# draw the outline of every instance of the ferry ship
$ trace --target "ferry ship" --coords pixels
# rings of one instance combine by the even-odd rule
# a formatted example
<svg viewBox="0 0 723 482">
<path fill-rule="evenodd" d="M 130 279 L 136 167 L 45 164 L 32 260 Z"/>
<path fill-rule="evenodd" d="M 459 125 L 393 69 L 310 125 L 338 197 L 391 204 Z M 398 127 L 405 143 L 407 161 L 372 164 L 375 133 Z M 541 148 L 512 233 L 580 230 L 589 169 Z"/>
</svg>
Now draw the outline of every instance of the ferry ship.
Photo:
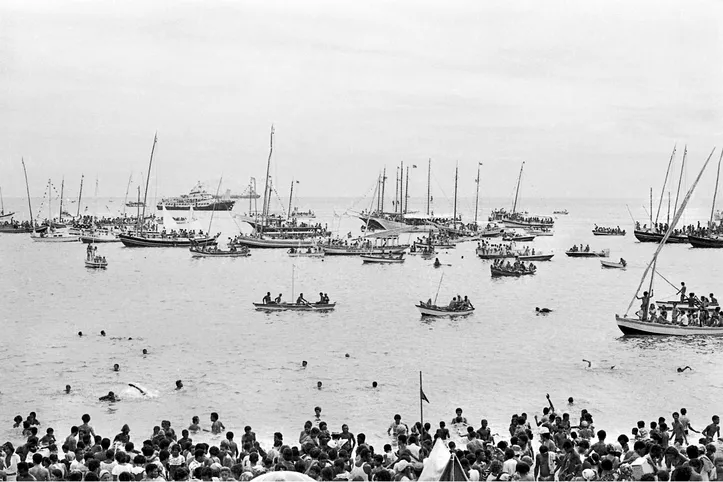
<svg viewBox="0 0 723 482">
<path fill-rule="evenodd" d="M 183 194 L 177 197 L 164 198 L 157 204 L 157 209 L 160 210 L 164 207 L 168 210 L 188 210 L 192 207 L 195 211 L 231 210 L 235 204 L 235 200 L 229 199 L 218 199 L 213 195 L 204 190 L 200 182 L 187 194 Z"/>
</svg>

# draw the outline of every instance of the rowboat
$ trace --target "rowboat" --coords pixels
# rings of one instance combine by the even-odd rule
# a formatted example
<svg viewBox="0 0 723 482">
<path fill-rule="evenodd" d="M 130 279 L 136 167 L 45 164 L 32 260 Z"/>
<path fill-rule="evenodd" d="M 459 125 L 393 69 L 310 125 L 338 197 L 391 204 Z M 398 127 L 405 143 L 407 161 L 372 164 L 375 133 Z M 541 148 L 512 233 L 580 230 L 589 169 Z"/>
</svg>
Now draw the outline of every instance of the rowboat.
<svg viewBox="0 0 723 482">
<path fill-rule="evenodd" d="M 634 235 L 638 241 L 642 242 L 655 243 L 660 243 L 664 236 L 664 233 L 659 233 L 650 231 L 638 230 L 634 230 Z M 684 244 L 689 242 L 689 235 L 671 235 L 667 238 L 666 243 L 671 244 Z"/>
<path fill-rule="evenodd" d="M 108 264 L 107 260 L 102 257 L 97 256 L 93 259 L 85 259 L 85 267 L 95 269 L 106 269 Z"/>
<path fill-rule="evenodd" d="M 477 248 L 476 251 L 477 256 L 481 259 L 491 259 L 489 260 L 497 259 L 514 258 L 520 255 L 522 251 L 516 250 L 492 250 L 481 248 Z"/>
<path fill-rule="evenodd" d="M 609 268 L 626 269 L 627 263 L 615 262 L 608 261 L 604 260 L 600 260 L 602 269 L 603 268 Z"/>
<path fill-rule="evenodd" d="M 324 304 L 308 303 L 288 303 L 285 302 L 281 303 L 252 303 L 257 311 L 273 312 L 278 311 L 330 311 L 335 308 L 336 302 Z"/>
<path fill-rule="evenodd" d="M 554 236 L 554 230 L 547 228 L 530 228 L 525 231 L 529 234 L 536 236 Z"/>
<path fill-rule="evenodd" d="M 436 241 L 431 244 L 427 242 L 415 242 L 414 245 L 417 249 L 431 248 L 442 249 L 451 249 L 456 247 L 456 244 L 453 242 Z"/>
<path fill-rule="evenodd" d="M 539 254 L 527 255 L 521 255 L 515 257 L 521 261 L 550 261 L 555 254 L 547 254 L 537 253 Z"/>
<path fill-rule="evenodd" d="M 666 324 L 654 322 L 644 321 L 638 319 L 623 317 L 616 315 L 616 321 L 619 328 L 625 335 L 637 335 L 678 336 L 723 336 L 723 327 L 711 327 L 687 326 L 672 324 Z"/>
<path fill-rule="evenodd" d="M 122 242 L 116 234 L 111 232 L 103 231 L 89 231 L 80 234 L 80 241 L 86 244 L 103 243 L 107 243 Z"/>
<path fill-rule="evenodd" d="M 277 238 L 273 237 L 237 235 L 233 240 L 233 244 L 237 246 L 246 246 L 252 248 L 304 248 L 316 246 L 316 241 L 312 239 Z"/>
<path fill-rule="evenodd" d="M 528 242 L 532 241 L 535 239 L 535 235 L 526 235 L 516 234 L 512 234 L 510 235 L 503 235 L 502 237 L 503 241 Z"/>
<path fill-rule="evenodd" d="M 609 249 L 604 249 L 600 251 L 566 251 L 565 254 L 570 257 L 582 258 L 601 257 L 609 257 Z"/>
<path fill-rule="evenodd" d="M 559 210 L 553 211 L 553 214 L 561 215 L 565 215 L 570 214 L 567 212 L 569 211 L 565 209 L 563 210 Z"/>
<path fill-rule="evenodd" d="M 524 271 L 520 270 L 511 269 L 511 270 L 504 269 L 494 266 L 490 266 L 490 269 L 492 277 L 519 277 L 525 275 L 534 275 L 537 269 L 525 269 Z"/>
<path fill-rule="evenodd" d="M 33 241 L 40 242 L 60 243 L 65 242 L 78 242 L 79 238 L 78 236 L 71 235 L 67 232 L 55 231 L 51 231 L 43 233 L 35 233 L 31 234 L 31 238 Z"/>
<path fill-rule="evenodd" d="M 405 261 L 404 254 L 363 254 L 361 256 L 363 263 L 372 263 L 385 264 L 402 263 Z"/>
<path fill-rule="evenodd" d="M 450 317 L 466 316 L 474 312 L 475 308 L 455 309 L 451 309 L 447 306 L 428 305 L 425 303 L 420 302 L 419 304 L 415 305 L 419 310 L 422 316 L 445 317 L 449 316 Z"/>
<path fill-rule="evenodd" d="M 317 250 L 314 248 L 298 249 L 294 248 L 290 248 L 287 253 L 291 257 L 325 257 L 325 253 L 322 249 Z"/>
<path fill-rule="evenodd" d="M 220 258 L 218 257 L 228 258 L 247 257 L 251 255 L 251 254 L 248 248 L 243 247 L 239 249 L 233 248 L 226 250 L 221 250 L 214 246 L 192 246 L 188 249 L 192 254 L 192 258 Z"/>
<path fill-rule="evenodd" d="M 385 253 L 400 254 L 405 252 L 407 245 L 399 245 L 401 246 L 389 247 L 379 247 L 367 248 L 351 246 L 322 246 L 323 251 L 326 256 L 358 256 L 364 254 L 380 254 Z"/>
<path fill-rule="evenodd" d="M 598 236 L 625 236 L 626 232 L 625 230 L 617 231 L 610 231 L 592 230 L 593 235 Z"/>
</svg>

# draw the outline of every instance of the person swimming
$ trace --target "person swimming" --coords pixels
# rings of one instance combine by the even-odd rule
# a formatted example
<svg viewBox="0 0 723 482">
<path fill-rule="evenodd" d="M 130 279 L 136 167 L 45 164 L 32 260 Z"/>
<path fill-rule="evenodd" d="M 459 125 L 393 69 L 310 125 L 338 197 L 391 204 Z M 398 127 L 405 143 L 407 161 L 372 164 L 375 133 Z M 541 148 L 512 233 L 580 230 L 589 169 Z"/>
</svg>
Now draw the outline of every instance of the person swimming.
<svg viewBox="0 0 723 482">
<path fill-rule="evenodd" d="M 120 368 L 119 364 L 114 364 L 113 368 L 113 372 L 114 371 L 118 372 Z"/>
<path fill-rule="evenodd" d="M 115 395 L 113 391 L 109 391 L 107 395 L 100 397 L 99 396 L 99 401 L 108 401 L 113 402 L 120 401 L 120 399 Z"/>
<path fill-rule="evenodd" d="M 78 334 L 79 337 L 82 337 L 83 335 L 82 331 L 79 331 Z"/>
<path fill-rule="evenodd" d="M 302 368 L 303 368 L 307 367 L 308 363 L 306 360 L 303 360 L 302 363 Z"/>
<path fill-rule="evenodd" d="M 176 380 L 175 385 L 176 383 L 176 387 L 175 390 L 179 390 L 183 388 L 183 385 L 182 380 L 178 379 L 180 380 Z"/>
<path fill-rule="evenodd" d="M 318 381 L 317 384 L 317 389 L 321 390 L 322 386 L 322 382 L 320 381 Z"/>
<path fill-rule="evenodd" d="M 552 310 L 548 308 L 542 308 L 536 307 L 535 310 L 537 314 L 547 314 L 552 312 L 554 310 Z"/>
<path fill-rule="evenodd" d="M 378 383 L 375 381 L 373 381 L 372 384 L 372 388 L 376 388 L 378 387 Z"/>
<path fill-rule="evenodd" d="M 106 332 L 103 330 L 101 330 L 100 335 L 102 336 L 106 336 Z"/>
<path fill-rule="evenodd" d="M 143 356 L 144 355 L 147 355 L 148 354 L 148 350 L 144 348 L 142 351 Z"/>
<path fill-rule="evenodd" d="M 433 266 L 436 267 L 440 267 L 441 265 L 441 263 L 438 258 L 435 258 L 435 260 Z"/>
<path fill-rule="evenodd" d="M 66 385 L 65 388 L 65 392 L 66 394 L 70 393 L 71 389 L 71 386 L 70 385 Z"/>
</svg>

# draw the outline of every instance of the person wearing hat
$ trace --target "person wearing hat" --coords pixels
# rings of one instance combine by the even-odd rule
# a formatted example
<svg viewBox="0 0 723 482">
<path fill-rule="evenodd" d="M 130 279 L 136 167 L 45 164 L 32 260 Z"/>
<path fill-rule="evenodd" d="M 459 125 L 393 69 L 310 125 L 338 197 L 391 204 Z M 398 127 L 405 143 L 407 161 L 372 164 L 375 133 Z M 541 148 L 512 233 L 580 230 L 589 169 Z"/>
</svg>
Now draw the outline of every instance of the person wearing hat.
<svg viewBox="0 0 723 482">
<path fill-rule="evenodd" d="M 554 453 L 556 450 L 556 444 L 552 441 L 550 431 L 547 426 L 543 426 L 539 429 L 540 441 L 540 445 L 543 446 L 543 445 L 547 447 L 549 451 Z"/>
</svg>

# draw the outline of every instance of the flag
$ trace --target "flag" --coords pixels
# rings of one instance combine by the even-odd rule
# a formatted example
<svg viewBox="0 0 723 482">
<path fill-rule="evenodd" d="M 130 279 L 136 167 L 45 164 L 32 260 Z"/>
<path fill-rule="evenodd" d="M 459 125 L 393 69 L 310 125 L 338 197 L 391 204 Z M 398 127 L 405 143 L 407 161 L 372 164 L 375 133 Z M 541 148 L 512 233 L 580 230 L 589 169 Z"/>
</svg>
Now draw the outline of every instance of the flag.
<svg viewBox="0 0 723 482">
<path fill-rule="evenodd" d="M 430 403 L 423 390 L 421 384 L 420 385 L 420 400 L 427 401 L 425 402 Z"/>
<path fill-rule="evenodd" d="M 417 168 L 417 166 L 418 165 L 414 164 L 413 163 L 412 168 Z"/>
</svg>

